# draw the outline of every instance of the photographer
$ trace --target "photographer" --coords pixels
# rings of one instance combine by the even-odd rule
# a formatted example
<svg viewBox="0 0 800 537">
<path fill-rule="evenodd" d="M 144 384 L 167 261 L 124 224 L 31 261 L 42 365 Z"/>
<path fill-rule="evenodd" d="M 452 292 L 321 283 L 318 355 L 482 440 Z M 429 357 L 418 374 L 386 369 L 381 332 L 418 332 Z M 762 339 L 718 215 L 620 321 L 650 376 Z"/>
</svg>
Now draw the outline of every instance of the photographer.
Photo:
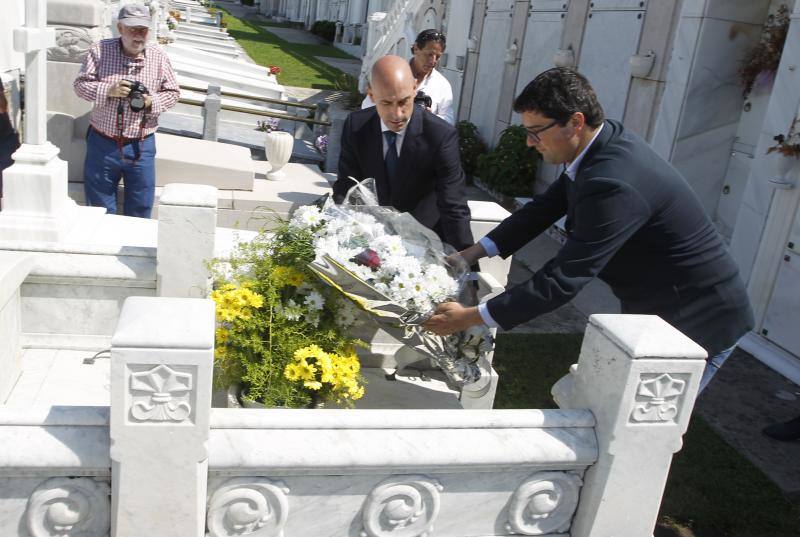
<svg viewBox="0 0 800 537">
<path fill-rule="evenodd" d="M 80 73 L 74 83 L 74 90 L 78 96 L 93 103 L 87 140 L 87 149 L 84 170 L 84 185 L 87 205 L 105 207 L 111 215 L 117 212 L 116 196 L 119 180 L 123 179 L 125 188 L 124 215 L 149 218 L 152 210 L 155 185 L 155 137 L 158 116 L 177 102 L 180 91 L 174 72 L 167 56 L 157 45 L 147 43 L 150 24 L 150 13 L 148 7 L 137 4 L 129 4 L 120 9 L 117 27 L 121 38 L 106 39 L 94 44 L 85 57 Z"/>
<path fill-rule="evenodd" d="M 415 103 L 424 107 L 452 125 L 456 124 L 452 105 L 453 97 L 451 85 L 447 79 L 435 69 L 444 53 L 446 46 L 446 36 L 433 28 L 420 32 L 411 48 L 413 56 L 409 63 L 413 75 L 416 82 L 416 93 Z M 376 105 L 369 95 L 362 102 L 362 109 Z"/>
</svg>

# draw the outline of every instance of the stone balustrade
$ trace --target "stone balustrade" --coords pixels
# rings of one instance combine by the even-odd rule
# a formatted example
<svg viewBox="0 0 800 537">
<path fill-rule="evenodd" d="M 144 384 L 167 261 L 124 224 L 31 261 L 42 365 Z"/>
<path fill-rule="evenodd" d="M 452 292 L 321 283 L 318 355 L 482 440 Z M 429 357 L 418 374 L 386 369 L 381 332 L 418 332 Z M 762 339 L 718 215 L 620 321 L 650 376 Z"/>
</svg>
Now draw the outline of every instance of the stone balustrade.
<svg viewBox="0 0 800 537">
<path fill-rule="evenodd" d="M 369 17 L 367 31 L 367 40 L 359 78 L 359 89 L 362 93 L 366 91 L 369 74 L 375 61 L 379 58 L 390 53 L 404 34 L 407 21 L 415 14 L 422 4 L 422 0 L 396 0 L 388 12 L 376 12 Z"/>
<path fill-rule="evenodd" d="M 111 527 L 116 535 L 169 535 L 223 537 L 238 535 L 361 535 L 367 537 L 439 535 L 546 535 L 639 537 L 652 534 L 672 454 L 679 449 L 693 407 L 706 352 L 662 320 L 651 316 L 596 315 L 590 319 L 578 363 L 553 389 L 562 410 L 375 409 L 371 410 L 211 409 L 210 402 L 214 318 L 213 303 L 203 299 L 131 297 L 126 301 L 111 347 L 111 407 L 0 408 L 0 444 L 15 447 L 0 452 L 0 534 L 10 536 L 105 535 Z"/>
</svg>

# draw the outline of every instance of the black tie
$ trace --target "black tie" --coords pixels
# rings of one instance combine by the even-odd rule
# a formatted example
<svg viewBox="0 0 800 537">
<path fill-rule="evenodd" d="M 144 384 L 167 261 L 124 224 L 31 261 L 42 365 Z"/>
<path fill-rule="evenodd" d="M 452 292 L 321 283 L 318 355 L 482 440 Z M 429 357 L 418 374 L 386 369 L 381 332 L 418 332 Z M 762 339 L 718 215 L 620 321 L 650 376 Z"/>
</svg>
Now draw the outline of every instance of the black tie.
<svg viewBox="0 0 800 537">
<path fill-rule="evenodd" d="M 384 131 L 384 135 L 388 146 L 385 158 L 386 173 L 391 185 L 396 178 L 399 161 L 396 144 L 397 133 L 392 131 Z"/>
</svg>

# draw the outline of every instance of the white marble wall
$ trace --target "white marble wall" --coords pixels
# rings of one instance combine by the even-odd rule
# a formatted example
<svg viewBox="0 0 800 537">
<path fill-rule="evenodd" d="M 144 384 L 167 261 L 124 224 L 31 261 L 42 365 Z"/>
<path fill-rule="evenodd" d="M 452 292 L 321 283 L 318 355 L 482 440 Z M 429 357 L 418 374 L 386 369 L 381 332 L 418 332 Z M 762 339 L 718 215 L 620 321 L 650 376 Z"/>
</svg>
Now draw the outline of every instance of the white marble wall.
<svg viewBox="0 0 800 537">
<path fill-rule="evenodd" d="M 770 4 L 769 0 L 692 0 L 684 3 L 668 70 L 666 87 L 656 121 L 652 142 L 658 152 L 673 163 L 684 175 L 698 194 L 709 216 L 714 217 L 721 196 L 744 101 L 737 73 L 741 59 L 747 50 L 757 42 Z"/>
</svg>

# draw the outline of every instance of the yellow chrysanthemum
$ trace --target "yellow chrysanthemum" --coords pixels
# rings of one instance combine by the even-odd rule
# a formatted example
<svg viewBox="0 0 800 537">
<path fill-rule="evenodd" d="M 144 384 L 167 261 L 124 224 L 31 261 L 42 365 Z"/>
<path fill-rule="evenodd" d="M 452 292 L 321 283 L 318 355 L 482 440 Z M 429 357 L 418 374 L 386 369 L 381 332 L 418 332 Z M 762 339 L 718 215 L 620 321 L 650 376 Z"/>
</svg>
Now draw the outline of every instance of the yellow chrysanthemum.
<svg viewBox="0 0 800 537">
<path fill-rule="evenodd" d="M 287 380 L 292 381 L 297 381 L 301 379 L 301 373 L 299 368 L 299 364 L 291 363 L 285 367 L 284 376 Z"/>
<path fill-rule="evenodd" d="M 285 266 L 276 266 L 272 272 L 272 280 L 278 287 L 291 286 L 298 287 L 305 282 L 305 277 L 303 273 L 291 267 Z"/>
<path fill-rule="evenodd" d="M 307 380 L 303 382 L 305 387 L 316 391 L 321 389 L 322 387 L 322 383 L 318 381 L 314 380 Z"/>
</svg>

